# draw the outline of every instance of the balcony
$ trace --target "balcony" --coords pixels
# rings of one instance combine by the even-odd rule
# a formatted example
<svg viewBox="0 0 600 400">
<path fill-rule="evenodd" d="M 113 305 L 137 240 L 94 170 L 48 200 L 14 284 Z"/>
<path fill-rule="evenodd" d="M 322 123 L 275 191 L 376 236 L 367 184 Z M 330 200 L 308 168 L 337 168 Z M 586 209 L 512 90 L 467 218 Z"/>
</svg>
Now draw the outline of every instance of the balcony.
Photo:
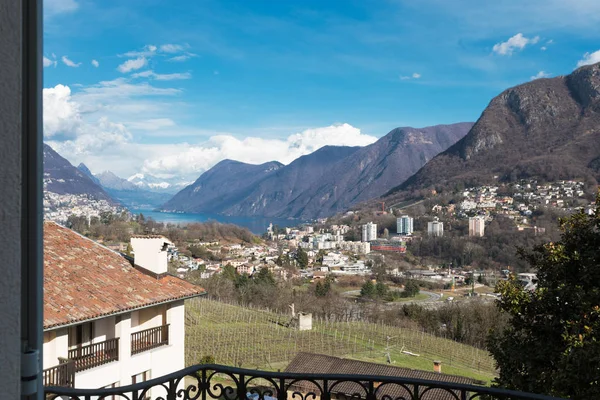
<svg viewBox="0 0 600 400">
<path fill-rule="evenodd" d="M 133 355 L 168 344 L 169 323 L 161 326 L 152 328 L 137 332 L 131 334 L 131 354 Z"/>
<path fill-rule="evenodd" d="M 217 365 L 208 364 L 193 366 L 168 375 L 133 385 L 107 389 L 76 389 L 56 386 L 45 388 L 46 399 L 81 399 L 118 397 L 116 398 L 139 399 L 145 398 L 189 400 L 198 399 L 247 400 L 327 400 L 335 399 L 396 400 L 500 400 L 558 400 L 555 397 L 472 385 L 456 384 L 434 381 L 400 378 L 385 376 L 306 374 L 249 370 Z"/>
<path fill-rule="evenodd" d="M 43 386 L 50 386 L 73 387 L 75 378 L 75 363 L 71 360 L 61 359 L 59 365 L 43 370 Z"/>
<path fill-rule="evenodd" d="M 68 359 L 73 361 L 75 365 L 75 372 L 78 372 L 92 368 L 114 361 L 118 361 L 119 345 L 119 339 L 115 338 L 101 342 L 75 348 L 68 351 Z"/>
</svg>

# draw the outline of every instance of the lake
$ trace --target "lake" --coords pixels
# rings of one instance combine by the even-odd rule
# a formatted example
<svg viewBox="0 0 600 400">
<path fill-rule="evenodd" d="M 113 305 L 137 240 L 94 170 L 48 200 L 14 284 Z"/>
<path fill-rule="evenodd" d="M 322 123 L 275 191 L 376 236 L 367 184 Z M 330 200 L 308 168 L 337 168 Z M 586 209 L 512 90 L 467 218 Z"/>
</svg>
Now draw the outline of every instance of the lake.
<svg viewBox="0 0 600 400">
<path fill-rule="evenodd" d="M 199 222 L 216 221 L 222 223 L 233 224 L 247 228 L 253 233 L 257 235 L 261 235 L 265 233 L 270 223 L 283 227 L 293 227 L 305 222 L 297 219 L 270 218 L 264 217 L 243 217 L 227 216 L 215 214 L 195 213 L 180 213 L 160 212 L 149 209 L 130 208 L 130 211 L 135 214 L 143 213 L 145 217 L 150 217 L 159 222 L 178 224 L 183 224 Z"/>
</svg>

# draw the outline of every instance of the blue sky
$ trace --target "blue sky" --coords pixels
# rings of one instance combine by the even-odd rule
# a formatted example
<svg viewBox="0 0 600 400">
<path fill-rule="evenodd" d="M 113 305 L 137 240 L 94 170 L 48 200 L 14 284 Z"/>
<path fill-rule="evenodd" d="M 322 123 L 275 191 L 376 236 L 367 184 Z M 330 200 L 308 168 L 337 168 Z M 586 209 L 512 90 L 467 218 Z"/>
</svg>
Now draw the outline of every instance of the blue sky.
<svg viewBox="0 0 600 400">
<path fill-rule="evenodd" d="M 44 35 L 45 139 L 74 164 L 83 161 L 95 172 L 109 169 L 124 177 L 139 172 L 191 180 L 224 157 L 255 163 L 276 159 L 285 163 L 327 144 L 366 145 L 395 127 L 431 125 L 476 120 L 490 99 L 508 87 L 536 78 L 568 74 L 580 64 L 600 61 L 600 0 L 570 0 L 487 1 L 475 0 L 271 1 L 45 0 Z"/>
</svg>

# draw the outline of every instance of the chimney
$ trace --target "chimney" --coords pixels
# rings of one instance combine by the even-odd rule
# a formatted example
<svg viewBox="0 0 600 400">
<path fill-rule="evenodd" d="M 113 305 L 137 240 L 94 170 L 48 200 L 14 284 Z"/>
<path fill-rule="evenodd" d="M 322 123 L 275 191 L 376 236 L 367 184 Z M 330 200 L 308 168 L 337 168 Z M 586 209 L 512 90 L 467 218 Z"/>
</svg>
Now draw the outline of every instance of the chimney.
<svg viewBox="0 0 600 400">
<path fill-rule="evenodd" d="M 441 361 L 433 361 L 434 367 L 434 372 L 439 373 L 441 373 Z"/>
<path fill-rule="evenodd" d="M 157 235 L 135 235 L 131 237 L 131 244 L 134 254 L 134 264 L 154 274 L 159 275 L 167 273 L 168 267 L 167 252 L 168 246 L 172 244 L 168 239 L 163 236 Z"/>
</svg>

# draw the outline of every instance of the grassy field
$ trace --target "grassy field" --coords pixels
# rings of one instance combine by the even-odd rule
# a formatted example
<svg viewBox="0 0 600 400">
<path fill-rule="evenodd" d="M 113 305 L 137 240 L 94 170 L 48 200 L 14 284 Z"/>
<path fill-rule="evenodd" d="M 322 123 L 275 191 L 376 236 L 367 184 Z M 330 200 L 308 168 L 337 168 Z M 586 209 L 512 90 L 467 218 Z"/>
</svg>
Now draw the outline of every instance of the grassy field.
<svg viewBox="0 0 600 400">
<path fill-rule="evenodd" d="M 373 323 L 314 320 L 312 330 L 302 332 L 285 326 L 291 316 L 254 309 L 245 308 L 205 299 L 194 299 L 186 303 L 186 365 L 196 364 L 204 356 L 214 356 L 216 363 L 234 366 L 267 370 L 283 370 L 299 351 L 311 352 L 380 363 L 386 363 L 386 346 L 388 346 L 393 364 L 397 366 L 432 371 L 434 360 L 441 360 L 444 373 L 466 376 L 488 382 L 496 375 L 493 360 L 487 352 L 449 340 L 417 331 Z M 404 350 L 418 355 L 407 355 Z"/>
<path fill-rule="evenodd" d="M 399 298 L 396 300 L 394 301 L 399 302 L 418 301 L 425 300 L 429 298 L 429 295 L 424 293 L 419 293 L 413 297 Z"/>
</svg>

